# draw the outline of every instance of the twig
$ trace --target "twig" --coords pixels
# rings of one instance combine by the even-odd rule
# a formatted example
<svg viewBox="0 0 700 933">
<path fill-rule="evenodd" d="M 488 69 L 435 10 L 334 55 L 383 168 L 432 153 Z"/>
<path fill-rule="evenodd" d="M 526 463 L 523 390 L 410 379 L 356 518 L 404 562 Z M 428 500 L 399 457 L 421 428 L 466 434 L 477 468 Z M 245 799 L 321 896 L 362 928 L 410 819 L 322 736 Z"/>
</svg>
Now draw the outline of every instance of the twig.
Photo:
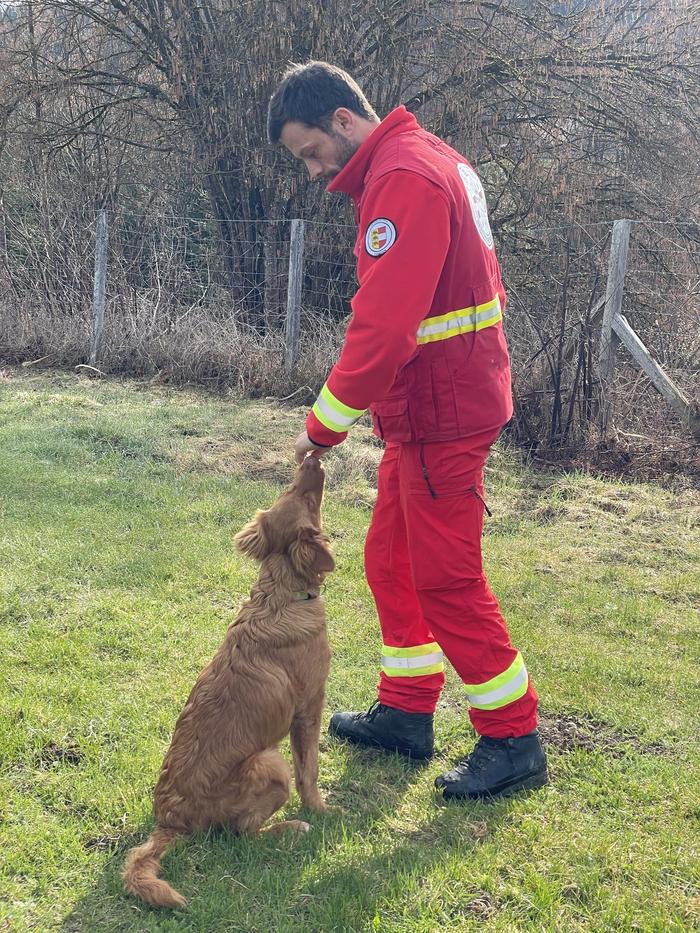
<svg viewBox="0 0 700 933">
<path fill-rule="evenodd" d="M 292 398 L 299 393 L 304 391 L 311 392 L 311 388 L 307 386 L 301 386 L 296 390 L 289 395 L 281 398 L 272 396 L 265 397 L 265 401 L 277 401 L 279 402 L 288 400 Z"/>
<path fill-rule="evenodd" d="M 101 371 L 97 368 L 88 364 L 79 364 L 75 366 L 75 370 L 88 370 L 100 376 L 105 376 L 105 373 Z"/>
<path fill-rule="evenodd" d="M 21 365 L 24 368 L 26 368 L 40 363 L 54 356 L 55 354 L 51 353 L 43 357 L 35 360 L 22 362 Z"/>
</svg>

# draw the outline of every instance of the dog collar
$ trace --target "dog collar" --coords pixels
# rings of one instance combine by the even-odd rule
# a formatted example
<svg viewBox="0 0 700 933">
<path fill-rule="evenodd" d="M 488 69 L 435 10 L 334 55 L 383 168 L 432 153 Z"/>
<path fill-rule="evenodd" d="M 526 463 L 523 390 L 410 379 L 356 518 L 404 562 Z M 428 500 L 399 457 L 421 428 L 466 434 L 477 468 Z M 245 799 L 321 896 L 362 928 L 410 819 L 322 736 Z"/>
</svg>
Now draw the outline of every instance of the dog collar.
<svg viewBox="0 0 700 933">
<path fill-rule="evenodd" d="M 318 598 L 318 594 L 313 593 L 306 591 L 297 591 L 292 594 L 295 601 L 303 601 L 310 600 Z"/>
</svg>

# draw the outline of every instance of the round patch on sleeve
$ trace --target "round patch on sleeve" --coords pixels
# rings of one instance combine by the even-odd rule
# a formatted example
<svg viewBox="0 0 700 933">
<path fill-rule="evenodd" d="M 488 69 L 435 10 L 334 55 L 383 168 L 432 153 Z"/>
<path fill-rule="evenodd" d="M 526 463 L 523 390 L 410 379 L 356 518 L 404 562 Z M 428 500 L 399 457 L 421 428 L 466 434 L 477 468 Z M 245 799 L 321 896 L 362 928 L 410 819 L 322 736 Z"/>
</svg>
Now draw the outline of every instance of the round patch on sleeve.
<svg viewBox="0 0 700 933">
<path fill-rule="evenodd" d="M 368 226 L 365 237 L 365 247 L 368 254 L 374 257 L 379 256 L 388 251 L 395 242 L 397 237 L 396 229 L 394 225 L 390 220 L 384 218 L 380 218 L 375 220 Z"/>
<path fill-rule="evenodd" d="M 467 163 L 460 163 L 457 167 L 466 191 L 476 229 L 488 249 L 493 249 L 494 241 L 489 222 L 485 193 L 482 185 L 475 171 Z"/>
</svg>

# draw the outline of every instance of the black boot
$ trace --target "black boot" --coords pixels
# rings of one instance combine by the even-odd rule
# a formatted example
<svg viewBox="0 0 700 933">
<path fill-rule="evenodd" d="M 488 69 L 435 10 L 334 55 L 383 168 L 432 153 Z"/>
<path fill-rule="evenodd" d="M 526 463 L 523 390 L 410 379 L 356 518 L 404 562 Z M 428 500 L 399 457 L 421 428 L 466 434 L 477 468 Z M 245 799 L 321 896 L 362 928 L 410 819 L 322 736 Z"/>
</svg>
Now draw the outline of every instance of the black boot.
<svg viewBox="0 0 700 933">
<path fill-rule="evenodd" d="M 482 798 L 508 796 L 520 790 L 539 788 L 549 782 L 545 755 L 538 732 L 534 731 L 524 736 L 513 738 L 493 738 L 481 736 L 470 756 L 460 763 L 452 770 L 436 778 L 435 787 L 442 789 L 444 798 Z"/>
<path fill-rule="evenodd" d="M 357 744 L 382 748 L 386 750 L 399 753 L 414 760 L 424 761 L 432 757 L 434 749 L 433 714 L 410 713 L 389 707 L 376 701 L 367 712 L 345 712 L 335 713 L 331 718 L 329 730 L 330 734 Z"/>
</svg>

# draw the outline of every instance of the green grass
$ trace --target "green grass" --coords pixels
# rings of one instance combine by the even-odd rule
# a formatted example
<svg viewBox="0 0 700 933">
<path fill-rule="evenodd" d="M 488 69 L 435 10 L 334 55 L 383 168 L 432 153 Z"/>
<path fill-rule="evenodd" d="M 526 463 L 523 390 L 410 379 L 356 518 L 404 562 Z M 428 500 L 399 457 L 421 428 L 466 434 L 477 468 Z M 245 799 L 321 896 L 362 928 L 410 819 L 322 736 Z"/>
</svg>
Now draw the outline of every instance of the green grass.
<svg viewBox="0 0 700 933">
<path fill-rule="evenodd" d="M 196 675 L 215 650 L 254 578 L 255 566 L 232 550 L 231 538 L 258 507 L 266 507 L 292 472 L 290 448 L 303 422 L 303 410 L 119 381 L 93 382 L 62 374 L 30 376 L 12 369 L 0 377 L 0 930 L 221 931 L 591 931 L 700 929 L 699 675 L 700 529 L 697 494 L 568 474 L 543 476 L 519 467 L 504 450 L 494 453 L 488 472 L 487 571 L 540 695 L 553 782 L 542 792 L 495 804 L 440 805 L 432 790 L 433 778 L 474 743 L 458 682 L 451 674 L 437 716 L 438 758 L 424 769 L 321 739 L 322 791 L 342 812 L 312 819 L 313 831 L 303 838 L 239 839 L 223 832 L 181 842 L 164 860 L 164 874 L 191 900 L 188 912 L 156 912 L 123 895 L 119 874 L 126 851 L 150 831 L 152 789 L 172 727 Z M 327 461 L 329 479 L 324 522 L 334 541 L 339 569 L 328 581 L 326 597 L 334 655 L 327 708 L 359 708 L 373 700 L 380 639 L 362 569 L 362 543 L 370 515 L 373 473 L 380 452 L 364 426 Z M 282 817 L 302 813 L 295 795 Z"/>
</svg>

